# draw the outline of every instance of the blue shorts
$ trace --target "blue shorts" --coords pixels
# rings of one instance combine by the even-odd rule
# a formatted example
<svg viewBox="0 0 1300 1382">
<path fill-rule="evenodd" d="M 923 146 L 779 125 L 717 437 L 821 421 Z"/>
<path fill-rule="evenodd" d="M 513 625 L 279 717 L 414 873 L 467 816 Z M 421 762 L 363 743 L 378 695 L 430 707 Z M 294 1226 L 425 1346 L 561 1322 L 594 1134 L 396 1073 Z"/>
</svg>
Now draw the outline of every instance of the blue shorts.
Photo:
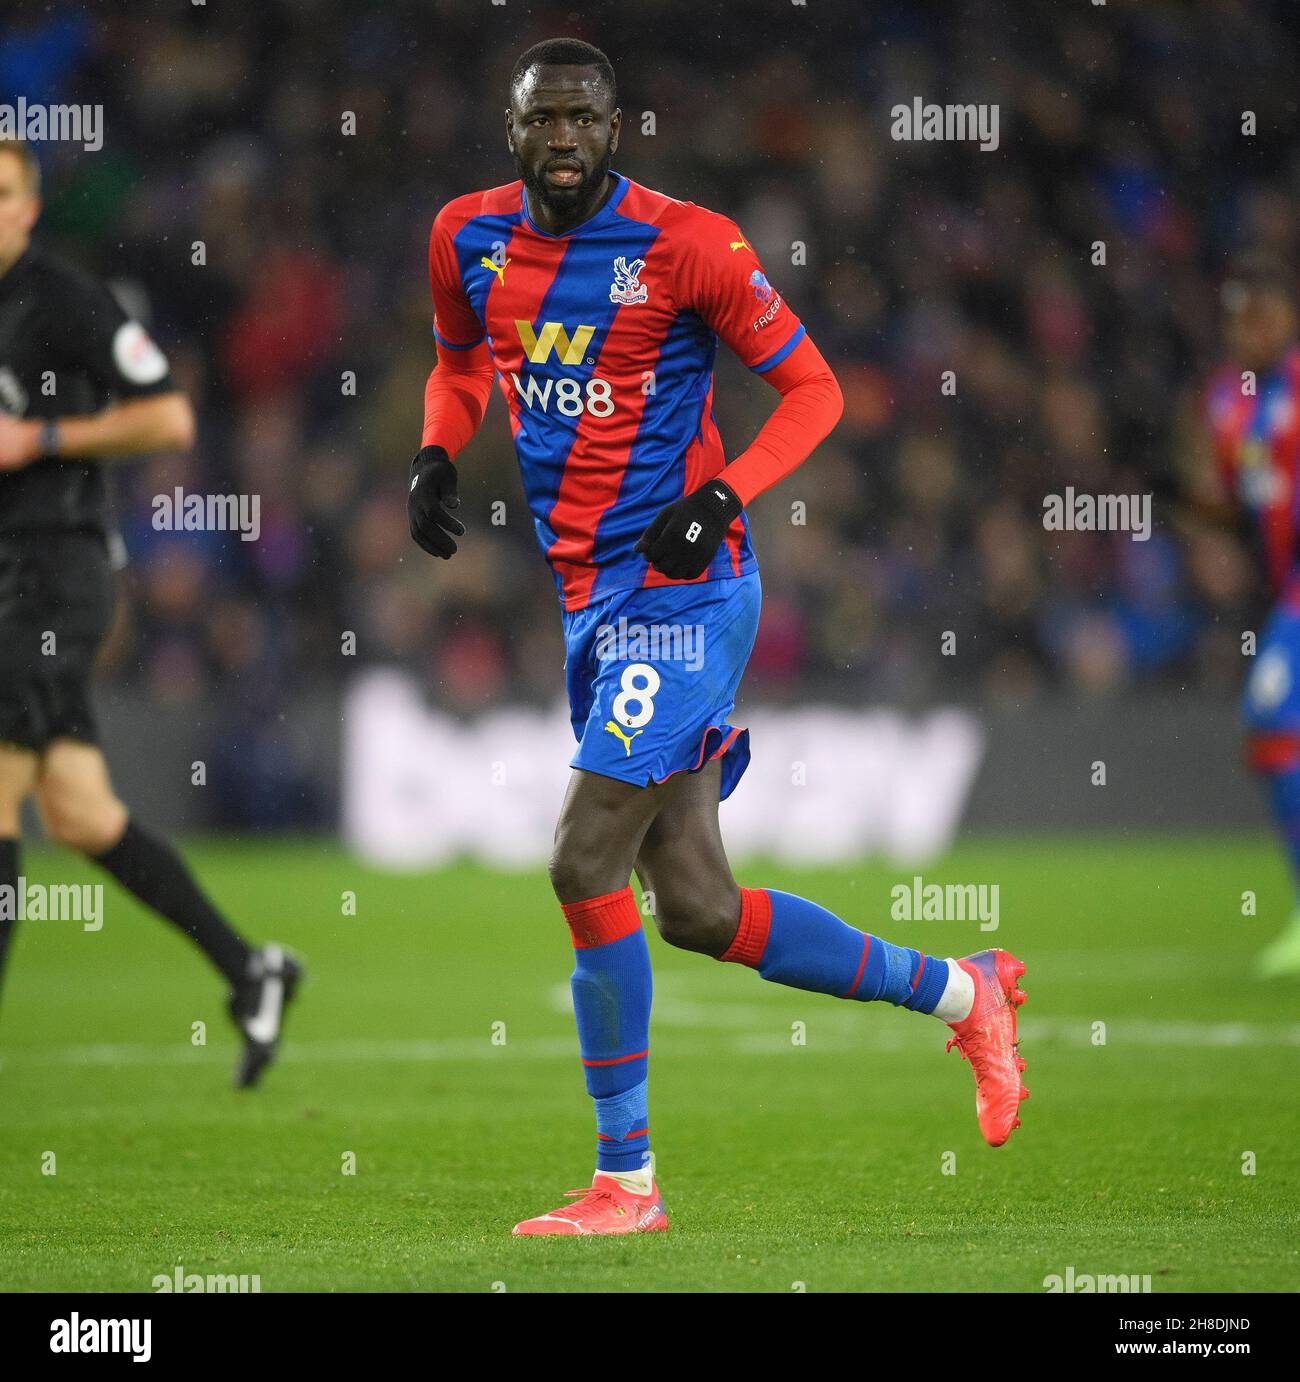
<svg viewBox="0 0 1300 1382">
<path fill-rule="evenodd" d="M 754 644 L 761 606 L 761 585 L 757 571 L 741 577 L 684 585 L 624 590 L 562 616 L 567 651 L 566 676 L 572 722 L 579 745 L 571 766 L 640 786 L 663 781 L 676 772 L 697 770 L 714 758 L 722 758 L 721 798 L 728 797 L 749 763 L 748 731 L 729 724 L 736 692 Z"/>
<path fill-rule="evenodd" d="M 1255 733 L 1300 733 L 1300 610 L 1294 600 L 1284 600 L 1273 609 L 1264 626 L 1243 690 L 1241 705 L 1242 716 L 1249 730 Z"/>
</svg>

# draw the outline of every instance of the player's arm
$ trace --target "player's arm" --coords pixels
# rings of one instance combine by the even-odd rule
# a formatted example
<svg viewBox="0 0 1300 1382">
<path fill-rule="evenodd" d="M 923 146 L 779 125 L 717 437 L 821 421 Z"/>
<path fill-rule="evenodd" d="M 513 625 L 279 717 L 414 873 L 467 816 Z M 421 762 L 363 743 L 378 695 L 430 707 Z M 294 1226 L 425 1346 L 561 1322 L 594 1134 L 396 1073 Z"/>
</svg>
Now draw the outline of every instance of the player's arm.
<svg viewBox="0 0 1300 1382">
<path fill-rule="evenodd" d="M 172 381 L 167 360 L 140 324 L 130 318 L 110 292 L 99 283 L 77 279 L 65 286 L 66 300 L 55 318 L 65 324 L 66 337 L 51 343 L 51 367 L 57 376 L 62 362 L 71 362 L 91 376 L 114 401 L 95 414 L 19 419 L 0 415 L 0 469 L 16 469 L 40 458 L 103 459 L 170 449 L 188 449 L 193 443 L 196 423 L 188 400 Z"/>
<path fill-rule="evenodd" d="M 450 512 L 459 506 L 455 457 L 481 426 L 496 375 L 481 325 L 466 298 L 458 276 L 451 241 L 439 218 L 435 221 L 430 240 L 429 270 L 434 309 L 437 363 L 426 381 L 421 447 L 412 461 L 408 498 L 408 516 L 412 539 L 429 554 L 448 559 L 457 549 L 456 537 L 465 534 L 464 525 Z"/>
<path fill-rule="evenodd" d="M 781 394 L 781 400 L 750 446 L 714 477 L 659 513 L 635 546 L 658 572 L 675 579 L 695 579 L 707 569 L 731 525 L 748 503 L 796 469 L 835 426 L 844 411 L 842 393 L 834 375 L 793 312 L 767 282 L 757 258 L 739 230 L 722 218 L 713 218 L 683 259 L 683 301 L 724 340 L 747 366 L 758 373 Z"/>
<path fill-rule="evenodd" d="M 751 445 L 722 470 L 721 476 L 744 506 L 795 470 L 833 429 L 843 414 L 843 396 L 836 376 L 806 333 L 787 357 L 761 375 L 782 397 Z"/>
<path fill-rule="evenodd" d="M 1241 521 L 1240 510 L 1234 501 L 1231 448 L 1217 437 L 1211 419 L 1211 385 L 1201 396 L 1195 398 L 1180 411 L 1176 426 L 1178 471 L 1177 478 L 1178 489 L 1186 511 L 1196 518 L 1225 528 L 1239 529 Z"/>
</svg>

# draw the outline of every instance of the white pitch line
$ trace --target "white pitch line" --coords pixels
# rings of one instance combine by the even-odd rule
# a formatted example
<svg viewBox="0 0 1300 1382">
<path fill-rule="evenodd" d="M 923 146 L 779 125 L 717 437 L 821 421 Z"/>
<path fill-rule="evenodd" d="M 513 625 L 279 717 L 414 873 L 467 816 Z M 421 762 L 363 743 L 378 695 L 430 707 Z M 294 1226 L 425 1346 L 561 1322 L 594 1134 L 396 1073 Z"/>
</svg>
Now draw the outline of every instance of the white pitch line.
<svg viewBox="0 0 1300 1382">
<path fill-rule="evenodd" d="M 426 1064 L 492 1060 L 576 1060 L 576 1042 L 570 1037 L 520 1038 L 497 1047 L 486 1034 L 477 1038 L 286 1041 L 280 1057 L 285 1064 Z M 847 1034 L 841 1022 L 824 1025 L 814 1017 L 808 1022 L 806 1045 L 795 1046 L 780 1019 L 741 1032 L 707 1033 L 687 1039 L 680 1031 L 652 1037 L 652 1051 L 688 1055 L 705 1050 L 712 1034 L 714 1046 L 742 1055 L 771 1055 L 785 1053 L 852 1054 L 893 1053 L 909 1048 L 920 1049 L 926 1035 L 940 1036 L 935 1025 L 900 1017 L 898 1027 L 863 1024 L 859 1032 Z M 1105 1049 L 1300 1047 L 1300 1025 L 1234 1022 L 1206 1023 L 1117 1019 L 1107 1022 Z M 15 1069 L 27 1066 L 156 1066 L 225 1063 L 231 1056 L 225 1045 L 197 1051 L 186 1043 L 171 1045 L 93 1043 L 7 1052 L 2 1065 Z M 1093 1046 L 1093 1018 L 1025 1019 L 1019 1025 L 1026 1048 L 1035 1043 L 1083 1048 Z M 901 1024 L 909 1022 L 911 1036 Z"/>
<path fill-rule="evenodd" d="M 1112 1021 L 1101 1017 L 1094 1019 L 1026 1018 L 1019 1022 L 1018 1033 L 1024 1041 L 1059 1042 L 1074 1046 L 1093 1046 L 1092 1026 L 1094 1021 L 1105 1021 L 1107 1046 L 1193 1047 L 1300 1046 L 1300 1025 L 1281 1023 L 1224 1022 L 1218 1023 L 1120 1018 Z"/>
<path fill-rule="evenodd" d="M 534 1059 L 552 1059 L 575 1055 L 575 1042 L 568 1038 L 528 1039 L 497 1047 L 486 1033 L 482 1038 L 296 1041 L 287 1037 L 276 1060 L 285 1063 L 429 1063 L 483 1059 L 501 1059 L 507 1051 Z M 234 1048 L 224 1044 L 197 1050 L 185 1042 L 167 1046 L 138 1043 L 100 1043 L 11 1051 L 5 1056 L 4 1064 L 113 1066 L 124 1065 L 176 1065 L 226 1063 Z"/>
</svg>

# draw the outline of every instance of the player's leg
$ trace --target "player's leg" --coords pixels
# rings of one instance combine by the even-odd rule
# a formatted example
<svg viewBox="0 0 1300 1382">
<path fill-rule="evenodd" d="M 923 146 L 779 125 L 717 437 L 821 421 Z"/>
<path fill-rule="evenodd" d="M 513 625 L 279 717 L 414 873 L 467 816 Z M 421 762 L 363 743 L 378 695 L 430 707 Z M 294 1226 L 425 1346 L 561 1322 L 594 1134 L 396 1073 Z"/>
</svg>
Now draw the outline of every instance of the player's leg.
<svg viewBox="0 0 1300 1382">
<path fill-rule="evenodd" d="M 98 746 L 60 738 L 49 745 L 42 758 L 36 790 L 37 803 L 47 832 L 52 839 L 91 858 L 137 898 L 188 935 L 232 985 L 242 979 L 247 970 L 252 951 L 203 894 L 174 848 L 135 823 L 113 788 L 104 756 Z"/>
<path fill-rule="evenodd" d="M 596 1111 L 596 1170 L 591 1190 L 577 1203 L 517 1224 L 515 1235 L 616 1233 L 662 1229 L 668 1227 L 649 1164 L 648 1066 L 651 969 L 643 925 L 628 880 L 643 836 L 660 805 L 658 790 L 579 769 L 573 773 L 559 819 L 548 873 L 570 930 L 575 959 L 571 988 L 585 1082 Z"/>
<path fill-rule="evenodd" d="M 635 871 L 659 933 L 670 945 L 718 958 L 726 952 L 736 937 L 742 909 L 742 892 L 731 871 L 718 823 L 722 764 L 715 759 L 697 772 L 682 772 L 669 779 L 660 790 L 672 788 L 671 801 L 657 815 L 644 836 L 635 863 Z"/>
<path fill-rule="evenodd" d="M 1022 997 L 1015 984 L 1024 967 L 1003 951 L 989 951 L 960 960 L 936 958 L 862 932 L 811 900 L 775 890 L 739 887 L 733 879 L 722 842 L 718 814 L 722 767 L 716 761 L 693 773 L 682 773 L 683 788 L 657 813 L 642 842 L 635 868 L 644 888 L 653 895 L 653 914 L 662 935 L 669 943 L 754 968 L 763 978 L 788 986 L 857 1001 L 882 1001 L 939 1017 L 954 1030 L 953 1040 L 976 1067 L 980 1127 L 991 1144 L 1000 1146 L 1016 1125 L 1024 1064 L 1015 1048 L 1015 1006 Z"/>
<path fill-rule="evenodd" d="M 41 667 L 41 634 L 48 624 L 41 620 L 41 630 L 25 615 L 31 604 L 31 585 L 25 545 L 6 538 L 0 541 L 0 983 L 16 928 L 22 804 L 34 789 L 37 766 L 37 748 L 43 741 L 39 698 L 35 693 L 35 681 Z"/>
<path fill-rule="evenodd" d="M 22 804 L 35 787 L 39 759 L 33 750 L 13 744 L 0 743 L 0 988 L 3 984 L 6 963 L 16 927 Z"/>
<path fill-rule="evenodd" d="M 645 836 L 636 863 L 637 875 L 654 898 L 654 917 L 661 934 L 670 944 L 755 968 L 764 978 L 790 986 L 861 1001 L 882 1000 L 952 1022 L 969 1016 L 974 984 L 956 962 L 934 958 L 863 933 L 810 900 L 773 890 L 741 888 L 733 878 L 722 841 L 718 813 L 721 767 L 714 761 L 695 773 L 681 774 L 682 787 L 669 806 L 659 812 Z"/>
<path fill-rule="evenodd" d="M 1256 657 L 1243 692 L 1242 710 L 1247 732 L 1247 756 L 1252 767 L 1264 781 L 1272 814 L 1285 845 L 1293 876 L 1293 909 L 1287 926 L 1259 956 L 1256 970 L 1265 977 L 1300 973 L 1300 603 L 1284 600 L 1270 617 L 1263 630 Z"/>
<path fill-rule="evenodd" d="M 50 742 L 41 758 L 35 797 L 49 837 L 87 856 L 148 907 L 172 923 L 201 949 L 231 985 L 230 1010 L 246 1039 L 235 1077 L 241 1087 L 254 1083 L 274 1054 L 285 1009 L 302 974 L 297 960 L 277 945 L 254 949 L 233 928 L 199 886 L 178 852 L 165 840 L 137 824 L 113 789 L 105 757 L 96 744 L 61 737 Z"/>
</svg>

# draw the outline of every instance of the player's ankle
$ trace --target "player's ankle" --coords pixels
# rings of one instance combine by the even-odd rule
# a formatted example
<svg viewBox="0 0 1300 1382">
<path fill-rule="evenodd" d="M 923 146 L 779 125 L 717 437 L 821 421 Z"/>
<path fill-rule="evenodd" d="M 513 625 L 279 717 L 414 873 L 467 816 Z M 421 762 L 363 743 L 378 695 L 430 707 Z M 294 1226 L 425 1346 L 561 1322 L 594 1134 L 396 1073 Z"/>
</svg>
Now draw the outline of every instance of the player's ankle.
<svg viewBox="0 0 1300 1382">
<path fill-rule="evenodd" d="M 624 1190 L 637 1195 L 646 1195 L 652 1192 L 654 1184 L 654 1173 L 652 1168 L 647 1167 L 629 1171 L 615 1171 L 603 1170 L 598 1167 L 596 1173 L 616 1181 Z"/>
<path fill-rule="evenodd" d="M 970 975 L 952 957 L 945 960 L 949 970 L 948 981 L 933 1011 L 934 1015 L 946 1023 L 960 1022 L 969 1016 L 973 1008 L 975 993 L 974 982 Z"/>
</svg>

